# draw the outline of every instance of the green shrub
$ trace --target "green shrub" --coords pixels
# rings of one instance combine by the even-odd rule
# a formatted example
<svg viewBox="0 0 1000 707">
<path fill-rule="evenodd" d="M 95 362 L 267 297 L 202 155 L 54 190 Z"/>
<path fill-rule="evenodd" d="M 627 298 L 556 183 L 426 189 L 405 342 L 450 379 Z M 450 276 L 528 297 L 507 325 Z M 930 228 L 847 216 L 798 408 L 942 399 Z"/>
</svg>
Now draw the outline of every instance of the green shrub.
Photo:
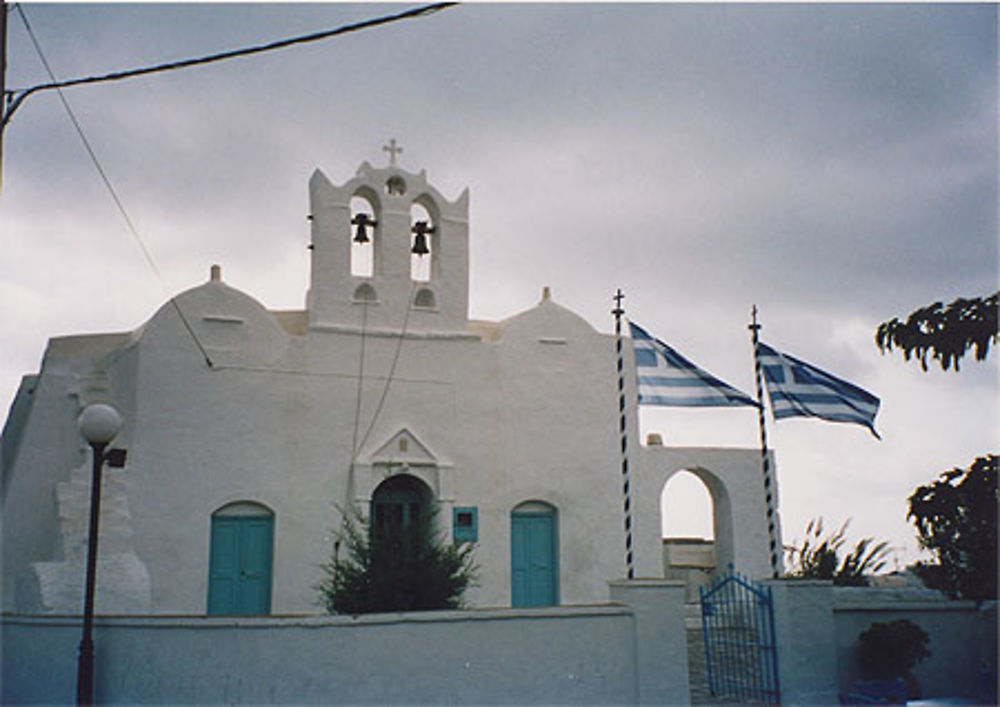
<svg viewBox="0 0 1000 707">
<path fill-rule="evenodd" d="M 430 513 L 406 527 L 394 532 L 373 532 L 368 522 L 356 510 L 344 520 L 343 540 L 346 547 L 346 557 L 340 557 L 340 542 L 336 543 L 330 561 L 322 566 L 325 577 L 317 586 L 322 604 L 329 613 L 354 615 L 367 613 L 461 608 L 463 594 L 467 588 L 474 585 L 477 569 L 472 559 L 473 546 L 467 542 L 459 545 L 437 541 L 432 530 L 434 513 Z"/>
<path fill-rule="evenodd" d="M 858 665 L 862 678 L 868 680 L 889 680 L 897 678 L 906 678 L 917 663 L 931 655 L 928 649 L 929 635 L 917 625 L 905 619 L 901 619 L 886 623 L 873 623 L 859 635 Z"/>
</svg>

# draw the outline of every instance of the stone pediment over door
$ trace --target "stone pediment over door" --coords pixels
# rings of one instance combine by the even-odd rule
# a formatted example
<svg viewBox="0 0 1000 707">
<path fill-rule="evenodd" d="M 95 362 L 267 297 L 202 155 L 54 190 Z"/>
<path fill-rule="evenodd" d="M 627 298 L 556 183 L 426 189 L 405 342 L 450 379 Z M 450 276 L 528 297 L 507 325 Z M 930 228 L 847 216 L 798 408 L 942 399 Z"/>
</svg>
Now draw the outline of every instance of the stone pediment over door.
<svg viewBox="0 0 1000 707">
<path fill-rule="evenodd" d="M 428 447 L 406 428 L 402 428 L 374 451 L 368 459 L 364 459 L 364 449 L 360 461 L 372 464 L 385 464 L 396 465 L 400 464 L 437 466 L 439 462 L 437 457 Z"/>
<path fill-rule="evenodd" d="M 398 474 L 409 474 L 423 480 L 431 489 L 439 501 L 451 498 L 451 478 L 452 464 L 436 455 L 429 447 L 412 432 L 404 427 L 378 446 L 372 445 L 367 449 L 363 449 L 358 456 L 357 465 L 360 469 L 368 468 L 369 474 L 363 474 L 362 478 L 367 477 L 369 483 L 361 483 L 357 489 L 359 501 L 364 498 L 370 499 L 375 487 L 385 479 Z"/>
</svg>

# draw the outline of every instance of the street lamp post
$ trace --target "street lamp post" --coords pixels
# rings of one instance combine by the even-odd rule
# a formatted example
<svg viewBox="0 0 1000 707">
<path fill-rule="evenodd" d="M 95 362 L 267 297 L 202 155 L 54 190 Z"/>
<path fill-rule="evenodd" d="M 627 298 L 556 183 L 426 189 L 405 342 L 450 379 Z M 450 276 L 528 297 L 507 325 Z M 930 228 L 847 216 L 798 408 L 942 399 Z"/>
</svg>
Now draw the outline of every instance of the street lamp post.
<svg viewBox="0 0 1000 707">
<path fill-rule="evenodd" d="M 79 646 L 79 656 L 77 682 L 77 705 L 92 705 L 94 694 L 94 649 L 92 637 L 96 576 L 102 469 L 105 461 L 114 466 L 122 466 L 124 462 L 124 450 L 112 450 L 106 453 L 106 448 L 121 429 L 122 420 L 116 409 L 105 404 L 91 404 L 84 409 L 78 420 L 79 431 L 92 448 L 92 477 L 84 609 L 83 633 Z"/>
</svg>

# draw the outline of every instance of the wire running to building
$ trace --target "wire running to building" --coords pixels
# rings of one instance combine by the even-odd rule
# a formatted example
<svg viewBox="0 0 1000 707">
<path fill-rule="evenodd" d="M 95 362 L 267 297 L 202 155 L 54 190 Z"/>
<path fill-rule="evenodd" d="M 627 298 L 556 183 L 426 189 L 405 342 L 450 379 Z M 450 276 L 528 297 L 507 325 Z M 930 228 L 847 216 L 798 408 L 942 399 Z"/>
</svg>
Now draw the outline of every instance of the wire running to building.
<svg viewBox="0 0 1000 707">
<path fill-rule="evenodd" d="M 58 81 L 50 74 L 50 82 L 22 89 L 7 92 L 1 125 L 6 126 L 15 112 L 28 96 L 41 91 L 66 88 L 81 85 L 108 82 L 208 64 L 318 41 L 383 25 L 402 20 L 426 16 L 458 4 L 457 2 L 439 2 L 390 15 L 386 15 L 324 31 L 274 41 L 269 43 L 220 52 L 215 54 L 101 75 Z M 17 6 L 23 17 L 23 11 Z"/>
<path fill-rule="evenodd" d="M 407 306 L 390 366 L 381 394 L 369 424 L 362 438 L 353 451 L 352 464 L 353 464 L 361 448 L 365 445 L 379 418 L 388 395 L 390 386 L 394 378 L 402 347 L 407 335 L 410 316 L 413 310 L 413 303 L 417 282 L 412 281 Z"/>
<path fill-rule="evenodd" d="M 56 87 L 57 94 L 66 112 L 90 159 L 126 224 L 129 231 L 138 245 L 147 262 L 159 280 L 162 289 L 166 290 L 165 282 L 162 274 L 140 236 L 134 223 L 101 163 L 61 88 Z M 52 81 L 56 83 L 55 75 L 34 33 L 20 2 L 16 8 L 46 72 Z M 187 318 L 181 309 L 174 296 L 169 301 L 177 313 L 183 325 L 191 337 L 208 366 L 212 367 L 213 363 L 206 350 L 197 337 Z"/>
</svg>

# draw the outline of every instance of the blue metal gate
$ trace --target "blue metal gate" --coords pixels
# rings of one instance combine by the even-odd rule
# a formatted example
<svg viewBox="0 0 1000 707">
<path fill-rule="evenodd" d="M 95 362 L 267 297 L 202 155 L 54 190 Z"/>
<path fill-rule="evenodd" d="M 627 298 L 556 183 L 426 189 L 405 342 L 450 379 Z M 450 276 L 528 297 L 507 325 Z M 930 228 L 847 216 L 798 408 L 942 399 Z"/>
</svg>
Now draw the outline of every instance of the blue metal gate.
<svg viewBox="0 0 1000 707">
<path fill-rule="evenodd" d="M 700 599 L 709 688 L 713 696 L 748 702 L 775 704 L 780 702 L 772 599 L 770 587 L 757 585 L 730 569 L 729 574 L 721 577 L 708 589 L 700 588 Z"/>
</svg>

